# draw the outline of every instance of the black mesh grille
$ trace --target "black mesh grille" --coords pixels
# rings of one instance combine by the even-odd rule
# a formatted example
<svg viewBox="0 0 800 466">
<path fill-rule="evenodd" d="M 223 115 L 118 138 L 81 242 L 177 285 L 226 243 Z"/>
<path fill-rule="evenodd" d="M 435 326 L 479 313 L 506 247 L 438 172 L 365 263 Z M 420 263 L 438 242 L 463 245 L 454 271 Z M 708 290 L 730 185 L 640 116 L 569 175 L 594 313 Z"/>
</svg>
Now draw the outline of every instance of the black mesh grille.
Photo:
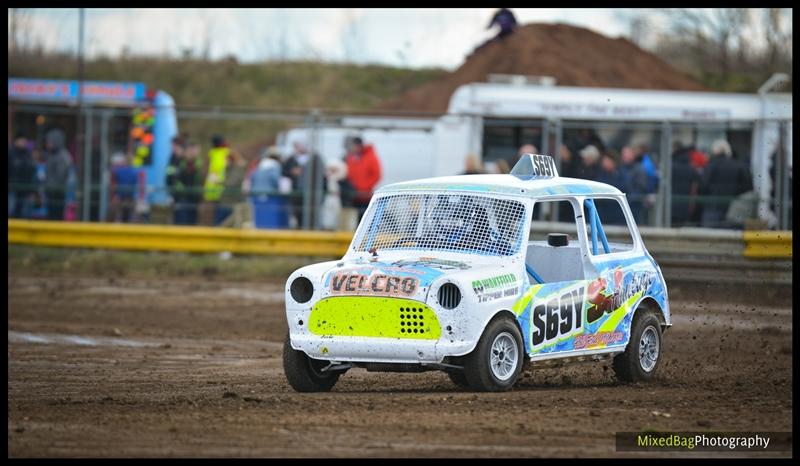
<svg viewBox="0 0 800 466">
<path fill-rule="evenodd" d="M 451 283 L 447 283 L 440 288 L 438 292 L 438 300 L 440 305 L 446 309 L 453 309 L 460 303 L 461 297 L 461 293 L 458 287 Z"/>
</svg>

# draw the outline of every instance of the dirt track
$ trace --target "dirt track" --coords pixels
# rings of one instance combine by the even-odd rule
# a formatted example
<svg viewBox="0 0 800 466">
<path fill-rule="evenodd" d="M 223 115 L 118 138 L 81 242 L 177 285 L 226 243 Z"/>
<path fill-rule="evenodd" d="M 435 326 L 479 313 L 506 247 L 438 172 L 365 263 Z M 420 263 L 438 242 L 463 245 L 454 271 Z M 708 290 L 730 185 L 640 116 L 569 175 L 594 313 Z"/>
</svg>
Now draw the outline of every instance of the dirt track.
<svg viewBox="0 0 800 466">
<path fill-rule="evenodd" d="M 643 453 L 617 453 L 614 448 L 614 432 L 647 430 L 704 431 L 790 431 L 792 407 L 791 302 L 766 305 L 750 304 L 755 290 L 743 291 L 751 300 L 692 302 L 688 291 L 673 299 L 674 327 L 664 335 L 665 358 L 658 381 L 644 385 L 619 385 L 608 368 L 597 364 L 535 371 L 508 393 L 480 394 L 456 390 L 444 373 L 382 374 L 351 369 L 329 394 L 299 394 L 290 390 L 281 370 L 281 343 L 286 331 L 280 283 L 227 283 L 198 280 L 148 281 L 106 278 L 49 278 L 19 277 L 8 278 L 9 305 L 8 322 L 8 456 L 629 456 Z M 726 452 L 703 455 L 732 456 Z"/>
</svg>

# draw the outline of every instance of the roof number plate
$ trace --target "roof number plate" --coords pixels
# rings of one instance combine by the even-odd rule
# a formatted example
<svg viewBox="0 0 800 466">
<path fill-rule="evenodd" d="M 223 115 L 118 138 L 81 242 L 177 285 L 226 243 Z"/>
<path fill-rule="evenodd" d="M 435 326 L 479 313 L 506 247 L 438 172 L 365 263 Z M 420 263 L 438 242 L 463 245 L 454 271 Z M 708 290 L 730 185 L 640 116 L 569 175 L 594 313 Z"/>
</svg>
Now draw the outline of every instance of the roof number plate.
<svg viewBox="0 0 800 466">
<path fill-rule="evenodd" d="M 510 173 L 524 179 L 529 179 L 533 177 L 542 178 L 551 178 L 559 176 L 557 170 L 554 159 L 551 156 L 538 154 L 523 154 Z"/>
</svg>

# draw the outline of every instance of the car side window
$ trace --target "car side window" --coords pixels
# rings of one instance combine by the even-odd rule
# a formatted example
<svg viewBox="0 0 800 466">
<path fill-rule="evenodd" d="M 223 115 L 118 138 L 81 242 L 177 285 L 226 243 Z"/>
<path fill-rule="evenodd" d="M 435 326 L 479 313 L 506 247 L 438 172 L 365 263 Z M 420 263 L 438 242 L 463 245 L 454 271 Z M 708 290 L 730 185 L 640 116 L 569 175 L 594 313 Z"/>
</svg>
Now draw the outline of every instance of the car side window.
<svg viewBox="0 0 800 466">
<path fill-rule="evenodd" d="M 531 225 L 531 234 L 526 253 L 526 268 L 532 279 L 532 283 L 547 283 L 584 280 L 583 258 L 578 233 L 578 225 L 575 218 L 575 212 L 571 203 L 566 200 L 535 201 L 545 219 L 552 213 L 559 212 L 559 222 L 553 222 L 538 220 L 535 213 Z"/>
<path fill-rule="evenodd" d="M 584 216 L 590 253 L 594 255 L 612 254 L 629 251 L 634 248 L 634 241 L 621 204 L 619 200 L 611 198 L 584 199 Z"/>
</svg>

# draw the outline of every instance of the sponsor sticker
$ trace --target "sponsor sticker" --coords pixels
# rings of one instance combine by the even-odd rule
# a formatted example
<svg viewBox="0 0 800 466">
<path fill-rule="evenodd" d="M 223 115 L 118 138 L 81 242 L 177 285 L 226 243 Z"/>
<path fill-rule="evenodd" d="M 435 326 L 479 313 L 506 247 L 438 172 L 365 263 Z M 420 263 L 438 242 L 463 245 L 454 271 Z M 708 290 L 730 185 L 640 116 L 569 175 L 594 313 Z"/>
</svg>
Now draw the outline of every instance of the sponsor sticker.
<svg viewBox="0 0 800 466">
<path fill-rule="evenodd" d="M 332 277 L 330 290 L 332 294 L 346 294 L 385 295 L 407 296 L 412 295 L 416 292 L 419 284 L 419 279 L 415 277 L 403 277 L 384 274 L 376 274 L 370 275 L 347 272 L 340 272 Z"/>
</svg>

